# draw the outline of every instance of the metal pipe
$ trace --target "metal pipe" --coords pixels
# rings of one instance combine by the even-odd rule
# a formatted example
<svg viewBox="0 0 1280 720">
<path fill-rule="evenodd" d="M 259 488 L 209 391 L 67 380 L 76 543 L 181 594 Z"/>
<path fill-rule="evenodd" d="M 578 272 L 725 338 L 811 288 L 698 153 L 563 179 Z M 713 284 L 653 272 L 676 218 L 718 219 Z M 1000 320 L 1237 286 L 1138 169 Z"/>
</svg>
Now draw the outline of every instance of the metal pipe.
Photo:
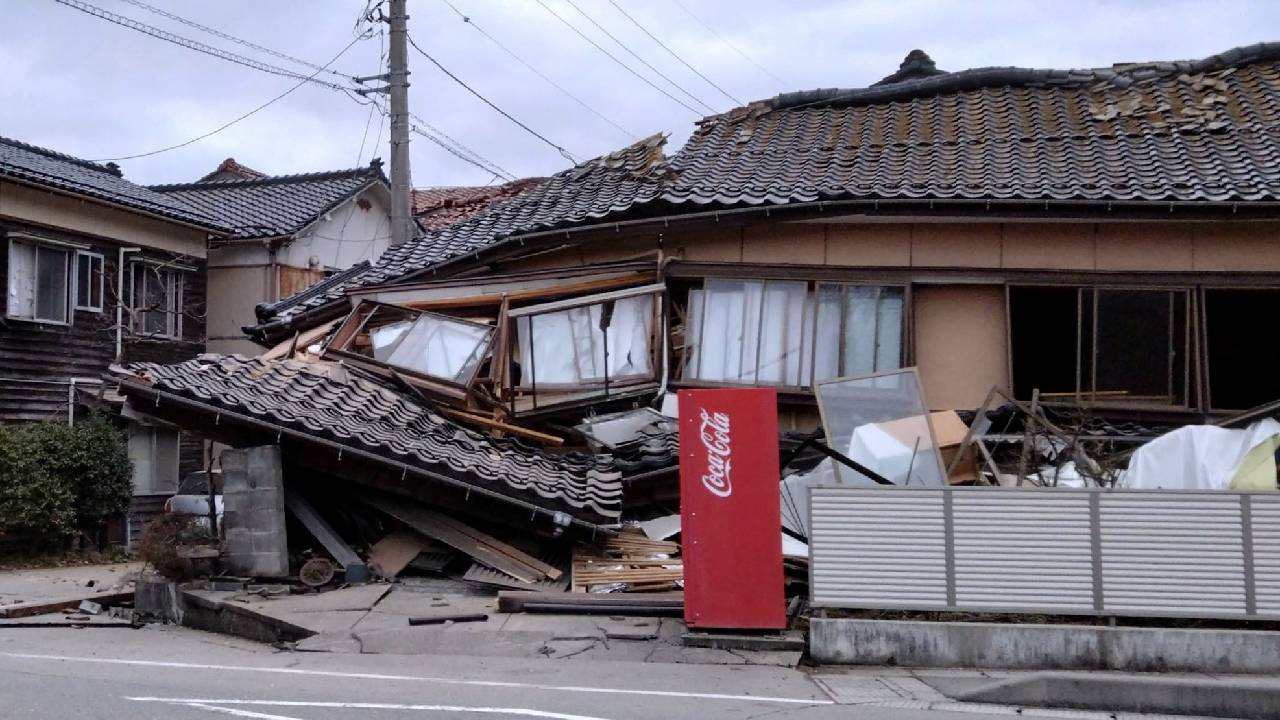
<svg viewBox="0 0 1280 720">
<path fill-rule="evenodd" d="M 122 362 L 123 346 L 123 311 L 125 299 L 125 287 L 124 270 L 125 254 L 141 252 L 143 248 L 137 247 L 120 247 L 118 251 L 117 273 L 118 277 L 116 305 L 116 322 L 115 363 Z"/>
</svg>

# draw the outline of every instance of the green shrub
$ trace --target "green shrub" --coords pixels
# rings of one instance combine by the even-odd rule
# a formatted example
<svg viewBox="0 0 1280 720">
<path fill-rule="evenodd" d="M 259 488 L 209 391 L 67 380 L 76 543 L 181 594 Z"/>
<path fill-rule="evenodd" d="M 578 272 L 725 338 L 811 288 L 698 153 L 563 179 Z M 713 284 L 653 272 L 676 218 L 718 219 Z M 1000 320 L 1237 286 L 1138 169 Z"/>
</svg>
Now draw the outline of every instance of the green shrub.
<svg viewBox="0 0 1280 720">
<path fill-rule="evenodd" d="M 100 527 L 110 518 L 127 512 L 132 494 L 132 471 L 125 434 L 103 417 L 94 415 L 72 426 L 51 422 L 12 426 L 3 431 L 5 447 L 0 452 L 0 527 L 38 532 L 69 534 L 76 528 L 89 529 Z"/>
<path fill-rule="evenodd" d="M 61 476 L 47 471 L 32 451 L 27 430 L 21 426 L 0 428 L 0 531 L 46 535 L 73 535 L 76 529 L 75 496 L 72 485 Z"/>
</svg>

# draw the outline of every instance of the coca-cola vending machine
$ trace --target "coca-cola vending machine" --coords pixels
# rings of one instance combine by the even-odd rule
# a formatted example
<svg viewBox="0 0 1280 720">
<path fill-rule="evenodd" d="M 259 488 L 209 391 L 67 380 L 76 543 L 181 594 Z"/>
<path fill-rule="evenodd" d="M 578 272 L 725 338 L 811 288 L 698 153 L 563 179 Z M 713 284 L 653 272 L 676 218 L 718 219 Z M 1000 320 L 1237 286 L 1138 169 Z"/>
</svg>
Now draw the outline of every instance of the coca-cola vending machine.
<svg viewBox="0 0 1280 720">
<path fill-rule="evenodd" d="M 685 588 L 684 614 L 687 625 L 693 628 L 740 629 L 784 629 L 786 625 L 780 526 L 779 455 L 776 392 L 770 389 L 681 390 L 678 397 L 679 423 L 682 533 Z"/>
</svg>

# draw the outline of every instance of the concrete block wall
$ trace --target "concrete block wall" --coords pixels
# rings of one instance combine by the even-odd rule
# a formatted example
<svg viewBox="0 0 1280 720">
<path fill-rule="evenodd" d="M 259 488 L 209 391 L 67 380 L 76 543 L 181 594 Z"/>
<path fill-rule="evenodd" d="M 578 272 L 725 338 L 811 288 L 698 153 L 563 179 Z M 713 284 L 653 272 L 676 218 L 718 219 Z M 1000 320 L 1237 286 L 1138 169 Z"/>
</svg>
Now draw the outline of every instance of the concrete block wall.
<svg viewBox="0 0 1280 720">
<path fill-rule="evenodd" d="M 224 502 L 224 519 L 223 563 L 227 571 L 233 574 L 255 577 L 283 577 L 289 575 L 282 466 L 279 448 L 274 445 L 249 448 L 224 450 L 221 456 Z"/>
</svg>

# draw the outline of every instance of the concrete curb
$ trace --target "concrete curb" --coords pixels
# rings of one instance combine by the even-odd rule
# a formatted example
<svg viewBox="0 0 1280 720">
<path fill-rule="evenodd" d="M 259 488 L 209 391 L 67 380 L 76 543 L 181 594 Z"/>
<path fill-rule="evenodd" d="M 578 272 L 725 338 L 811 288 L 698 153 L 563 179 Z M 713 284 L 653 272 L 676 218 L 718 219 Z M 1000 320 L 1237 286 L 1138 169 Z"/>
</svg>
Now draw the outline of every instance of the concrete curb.
<svg viewBox="0 0 1280 720">
<path fill-rule="evenodd" d="M 1116 670 L 1132 672 L 1190 672 L 1236 674 L 1280 673 L 1280 631 L 1105 627 L 1081 625 L 1048 625 L 836 619 L 814 619 L 810 623 L 810 655 L 818 663 L 833 664 L 990 668 L 1033 670 Z"/>
</svg>

